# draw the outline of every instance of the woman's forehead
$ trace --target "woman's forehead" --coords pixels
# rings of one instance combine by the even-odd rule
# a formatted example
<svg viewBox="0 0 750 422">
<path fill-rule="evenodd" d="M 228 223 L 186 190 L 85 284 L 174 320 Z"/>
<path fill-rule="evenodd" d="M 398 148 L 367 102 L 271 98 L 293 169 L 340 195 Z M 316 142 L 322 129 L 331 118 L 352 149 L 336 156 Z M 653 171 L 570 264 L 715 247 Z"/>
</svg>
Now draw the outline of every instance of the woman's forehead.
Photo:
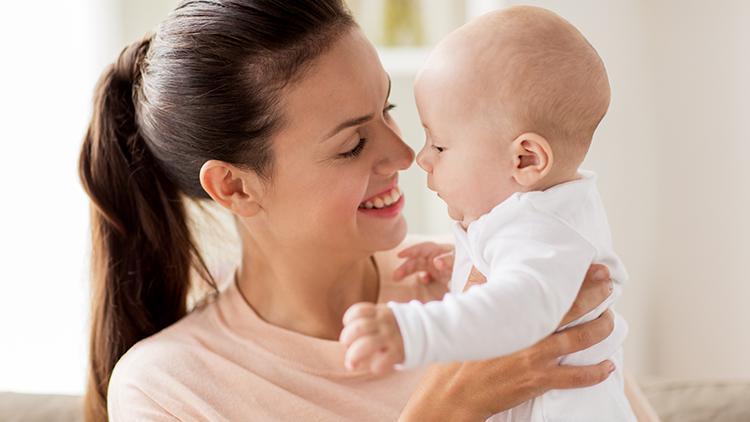
<svg viewBox="0 0 750 422">
<path fill-rule="evenodd" d="M 286 89 L 283 98 L 283 104 L 288 130 L 305 132 L 307 136 L 323 138 L 338 124 L 354 117 L 365 115 L 381 108 L 387 94 L 389 81 L 373 46 L 362 34 L 360 30 L 355 28 L 345 34 L 324 53 L 314 61 L 301 79 Z"/>
</svg>

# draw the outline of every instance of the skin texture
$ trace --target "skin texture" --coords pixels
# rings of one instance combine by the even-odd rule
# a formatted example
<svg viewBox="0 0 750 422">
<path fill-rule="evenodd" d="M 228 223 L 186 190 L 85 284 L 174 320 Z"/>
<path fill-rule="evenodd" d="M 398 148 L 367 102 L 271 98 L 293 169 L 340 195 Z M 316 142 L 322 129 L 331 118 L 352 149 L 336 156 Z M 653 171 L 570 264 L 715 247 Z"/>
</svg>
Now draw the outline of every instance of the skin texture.
<svg viewBox="0 0 750 422">
<path fill-rule="evenodd" d="M 269 323 L 301 334 L 327 339 L 338 339 L 346 309 L 358 302 L 375 302 L 378 291 L 377 274 L 370 261 L 373 252 L 394 249 L 405 238 L 406 224 L 401 214 L 383 220 L 365 214 L 358 208 L 362 201 L 392 186 L 399 171 L 406 169 L 414 161 L 414 153 L 401 139 L 398 127 L 388 114 L 388 78 L 373 47 L 359 30 L 355 29 L 343 36 L 295 82 L 285 87 L 279 98 L 285 124 L 271 140 L 274 162 L 271 176 L 265 180 L 252 172 L 225 162 L 211 160 L 203 165 L 200 175 L 201 185 L 214 200 L 234 214 L 242 241 L 242 260 L 238 275 L 238 286 L 259 316 Z M 456 377 L 447 372 L 435 374 L 423 383 L 424 391 L 430 391 L 441 376 L 466 392 L 485 390 L 487 380 Z M 575 368 L 567 377 L 560 375 L 559 384 L 565 387 L 578 386 L 581 377 L 596 383 L 602 368 Z M 453 393 L 450 403 L 463 413 L 468 405 L 476 408 L 471 413 L 482 413 L 496 398 L 458 404 L 464 397 Z M 366 115 L 371 118 L 331 136 L 331 131 L 344 121 Z M 432 402 L 431 398 L 414 397 L 410 402 L 415 415 Z M 508 377 L 519 371 L 530 371 L 534 363 L 519 364 L 506 367 Z M 550 388 L 546 380 L 529 381 L 539 389 Z M 518 397 L 511 389 L 496 392 L 499 396 Z M 357 147 L 363 137 L 368 139 L 361 149 Z M 358 148 L 359 155 L 343 156 Z M 497 366 L 490 363 L 485 368 L 490 371 Z M 474 370 L 485 371 L 480 363 Z M 593 336 L 594 330 L 583 330 Z"/>
<path fill-rule="evenodd" d="M 449 215 L 465 228 L 514 193 L 543 189 L 577 178 L 577 169 L 584 157 L 594 129 L 605 112 L 609 102 L 609 88 L 604 68 L 598 55 L 585 39 L 569 22 L 546 10 L 532 7 L 516 7 L 484 15 L 453 32 L 437 45 L 418 75 L 415 85 L 415 96 L 426 137 L 425 144 L 415 160 L 427 174 L 427 186 L 446 202 Z M 369 366 L 374 373 L 383 373 L 404 360 L 403 339 L 392 312 L 387 306 L 363 303 L 354 305 L 345 315 L 341 339 L 348 346 L 346 367 Z"/>
</svg>

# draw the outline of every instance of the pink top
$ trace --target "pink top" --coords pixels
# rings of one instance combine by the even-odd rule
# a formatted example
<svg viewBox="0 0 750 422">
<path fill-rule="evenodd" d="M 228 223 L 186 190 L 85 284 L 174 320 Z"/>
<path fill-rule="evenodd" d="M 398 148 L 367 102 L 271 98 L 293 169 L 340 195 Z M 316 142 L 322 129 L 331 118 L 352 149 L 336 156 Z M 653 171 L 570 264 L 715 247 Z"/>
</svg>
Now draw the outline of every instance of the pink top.
<svg viewBox="0 0 750 422">
<path fill-rule="evenodd" d="M 118 362 L 111 377 L 108 393 L 108 412 L 111 421 L 153 420 L 157 421 L 174 420 L 302 420 L 306 421 L 333 420 L 382 421 L 396 419 L 421 377 L 423 369 L 396 372 L 380 378 L 361 372 L 349 372 L 343 368 L 344 347 L 339 342 L 307 336 L 269 324 L 260 318 L 243 299 L 233 281 L 218 296 L 216 300 L 192 312 L 173 325 L 133 346 Z M 375 254 L 381 277 L 378 302 L 418 300 L 425 301 L 442 296 L 444 289 L 437 283 L 425 286 L 412 277 L 396 283 L 391 277 L 398 260 L 396 254 L 396 250 Z"/>
</svg>

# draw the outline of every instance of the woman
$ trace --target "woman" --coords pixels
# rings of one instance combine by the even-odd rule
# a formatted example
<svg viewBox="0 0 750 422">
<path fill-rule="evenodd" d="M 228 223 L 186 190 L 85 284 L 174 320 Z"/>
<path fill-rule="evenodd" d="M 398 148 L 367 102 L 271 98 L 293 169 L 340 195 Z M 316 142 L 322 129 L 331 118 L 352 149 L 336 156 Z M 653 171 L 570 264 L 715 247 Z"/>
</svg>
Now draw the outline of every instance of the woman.
<svg viewBox="0 0 750 422">
<path fill-rule="evenodd" d="M 438 366 L 422 371 L 403 371 L 379 378 L 343 369 L 343 348 L 337 341 L 345 309 L 355 302 L 441 298 L 446 289 L 442 283 L 418 283 L 414 275 L 398 283 L 392 277 L 406 232 L 401 199 L 382 209 L 367 209 L 361 204 L 386 192 L 398 198 L 397 175 L 415 159 L 388 113 L 390 82 L 374 51 L 340 1 L 211 0 L 183 2 L 159 27 L 156 34 L 126 48 L 97 86 L 94 115 L 82 149 L 80 167 L 82 182 L 93 203 L 93 304 L 90 373 L 86 402 L 87 420 L 378 420 L 440 418 L 479 420 L 552 389 L 588 386 L 607 378 L 610 362 L 585 368 L 559 367 L 557 357 L 599 342 L 611 331 L 611 316 L 550 337 L 526 351 L 490 361 Z M 184 209 L 187 201 L 213 200 L 234 214 L 242 242 L 242 263 L 222 291 L 200 255 Z M 591 270 L 569 319 L 602 302 L 610 287 L 605 270 L 599 278 Z M 202 279 L 217 291 L 215 298 L 189 313 L 186 305 L 191 278 Z"/>
</svg>

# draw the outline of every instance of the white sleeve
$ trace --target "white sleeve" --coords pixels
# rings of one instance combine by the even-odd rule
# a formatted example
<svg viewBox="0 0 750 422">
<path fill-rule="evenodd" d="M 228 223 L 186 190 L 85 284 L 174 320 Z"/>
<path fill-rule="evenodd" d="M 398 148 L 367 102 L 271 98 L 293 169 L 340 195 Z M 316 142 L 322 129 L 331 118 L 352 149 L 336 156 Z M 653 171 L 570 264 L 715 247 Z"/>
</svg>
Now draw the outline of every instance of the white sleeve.
<svg viewBox="0 0 750 422">
<path fill-rule="evenodd" d="M 453 227 L 454 235 L 454 260 L 449 287 L 449 291 L 455 293 L 459 293 L 463 291 L 467 283 L 473 265 L 469 256 L 468 245 L 468 240 L 464 231 L 457 224 Z"/>
<path fill-rule="evenodd" d="M 595 256 L 596 249 L 574 230 L 553 217 L 536 215 L 526 224 L 515 224 L 497 228 L 482 244 L 482 255 L 490 267 L 487 283 L 473 287 L 463 294 L 447 293 L 442 301 L 398 303 L 392 302 L 388 304 L 394 313 L 404 340 L 405 362 L 398 367 L 406 369 L 437 362 L 476 360 L 487 359 L 515 352 L 531 345 L 555 331 L 563 317 L 573 303 L 588 268 Z"/>
</svg>

